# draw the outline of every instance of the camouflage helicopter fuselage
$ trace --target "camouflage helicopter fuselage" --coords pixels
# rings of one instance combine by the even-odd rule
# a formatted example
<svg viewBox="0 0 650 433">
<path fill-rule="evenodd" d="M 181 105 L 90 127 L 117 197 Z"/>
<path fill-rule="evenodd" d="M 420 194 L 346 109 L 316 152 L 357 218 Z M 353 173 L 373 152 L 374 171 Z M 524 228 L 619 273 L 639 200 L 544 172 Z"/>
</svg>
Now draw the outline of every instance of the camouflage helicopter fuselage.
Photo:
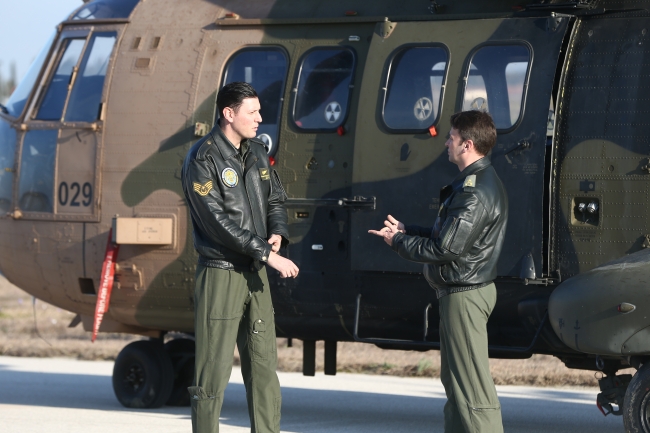
<svg viewBox="0 0 650 433">
<path fill-rule="evenodd" d="M 158 336 L 167 331 L 193 332 L 193 291 L 196 256 L 179 177 L 182 160 L 190 146 L 216 122 L 215 94 L 223 83 L 237 79 L 267 83 L 259 89 L 270 154 L 287 191 L 291 245 L 285 253 L 302 268 L 296 281 L 270 275 L 279 336 L 308 340 L 367 341 L 389 348 L 437 348 L 437 300 L 420 273 L 421 265 L 405 262 L 365 232 L 380 225 L 387 213 L 420 225 L 432 224 L 439 208 L 438 192 L 457 172 L 448 161 L 444 144 L 450 114 L 465 109 L 488 109 L 498 123 L 499 139 L 490 157 L 508 191 L 511 214 L 497 280 L 499 299 L 489 324 L 492 356 L 526 357 L 539 352 L 559 356 L 570 366 L 593 369 L 595 355 L 604 358 L 610 371 L 628 365 L 620 344 L 593 345 L 591 341 L 625 339 L 650 324 L 644 315 L 616 332 L 618 312 L 604 325 L 593 311 L 617 307 L 629 292 L 643 293 L 647 285 L 636 277 L 619 297 L 603 286 L 606 301 L 587 310 L 577 308 L 591 285 L 579 285 L 579 292 L 558 283 L 648 246 L 649 145 L 645 103 L 650 95 L 644 80 L 649 70 L 646 1 L 622 6 L 612 1 L 553 3 L 522 2 L 338 1 L 130 1 L 132 9 L 118 16 L 126 0 L 98 2 L 119 12 L 88 12 L 96 2 L 90 2 L 62 23 L 21 104 L 9 105 L 0 122 L 1 142 L 0 204 L 7 215 L 0 219 L 0 265 L 6 278 L 32 295 L 79 315 L 87 330 L 92 325 L 102 264 L 110 227 L 120 246 L 110 307 L 100 330 Z M 100 42 L 105 45 L 104 78 L 93 106 L 75 93 Z M 554 291 L 569 294 L 547 312 Z M 634 354 L 650 355 L 650 342 L 641 343 Z M 49 104 L 59 98 L 61 108 L 48 116 Z M 63 66 L 78 48 L 77 63 Z M 577 333 L 559 330 L 570 323 Z"/>
</svg>

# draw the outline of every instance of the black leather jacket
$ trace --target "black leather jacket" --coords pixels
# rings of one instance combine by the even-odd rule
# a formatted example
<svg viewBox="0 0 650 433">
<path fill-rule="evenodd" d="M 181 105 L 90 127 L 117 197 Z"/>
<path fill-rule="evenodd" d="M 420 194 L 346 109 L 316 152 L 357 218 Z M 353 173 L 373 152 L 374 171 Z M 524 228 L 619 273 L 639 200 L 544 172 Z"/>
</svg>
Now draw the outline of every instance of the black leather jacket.
<svg viewBox="0 0 650 433">
<path fill-rule="evenodd" d="M 436 224 L 431 229 L 415 226 L 406 226 L 406 234 L 399 233 L 394 236 L 392 247 L 402 257 L 412 261 L 424 263 L 424 276 L 433 288 L 437 289 L 438 297 L 451 293 L 482 287 L 493 281 L 497 275 L 497 264 L 505 235 L 508 213 L 507 194 L 489 159 L 484 157 L 467 167 L 456 177 L 452 183 L 441 190 L 440 208 Z"/>
<path fill-rule="evenodd" d="M 199 263 L 206 266 L 244 271 L 255 271 L 261 269 L 262 263 L 267 261 L 271 250 L 268 238 L 273 234 L 282 235 L 282 247 L 288 243 L 287 214 L 283 204 L 287 197 L 277 174 L 270 166 L 268 156 L 262 143 L 254 139 L 245 140 L 241 145 L 244 155 L 230 143 L 217 124 L 210 133 L 194 144 L 186 156 L 181 174 L 183 190 L 189 206 L 193 226 L 194 245 L 199 255 Z"/>
</svg>

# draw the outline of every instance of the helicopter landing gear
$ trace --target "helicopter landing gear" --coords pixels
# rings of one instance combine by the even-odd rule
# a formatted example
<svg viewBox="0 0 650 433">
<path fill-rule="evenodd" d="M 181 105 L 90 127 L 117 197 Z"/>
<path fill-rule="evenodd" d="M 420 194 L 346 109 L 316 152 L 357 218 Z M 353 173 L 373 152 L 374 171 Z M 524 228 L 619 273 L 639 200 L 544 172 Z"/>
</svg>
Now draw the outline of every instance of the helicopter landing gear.
<svg viewBox="0 0 650 433">
<path fill-rule="evenodd" d="M 650 433 L 650 364 L 648 362 L 640 366 L 632 379 L 625 394 L 623 409 L 623 419 L 626 432 L 639 433 Z"/>
<path fill-rule="evenodd" d="M 632 377 L 632 375 L 627 374 L 618 376 L 614 374 L 610 374 L 605 376 L 598 380 L 601 392 L 597 396 L 597 407 L 605 417 L 610 413 L 619 416 L 623 414 L 623 408 L 625 395 Z M 611 405 L 616 405 L 618 409 L 616 409 Z"/>
<path fill-rule="evenodd" d="M 174 371 L 170 357 L 159 340 L 141 340 L 128 344 L 119 354 L 114 365 L 112 381 L 115 394 L 117 398 L 123 406 L 131 408 L 154 408 L 161 407 L 170 397 L 174 383 Z"/>
<path fill-rule="evenodd" d="M 185 338 L 179 338 L 166 342 L 164 347 L 170 358 L 173 366 L 174 378 L 171 394 L 166 403 L 168 406 L 190 406 L 190 396 L 187 388 L 192 386 L 195 363 L 195 341 Z"/>
</svg>

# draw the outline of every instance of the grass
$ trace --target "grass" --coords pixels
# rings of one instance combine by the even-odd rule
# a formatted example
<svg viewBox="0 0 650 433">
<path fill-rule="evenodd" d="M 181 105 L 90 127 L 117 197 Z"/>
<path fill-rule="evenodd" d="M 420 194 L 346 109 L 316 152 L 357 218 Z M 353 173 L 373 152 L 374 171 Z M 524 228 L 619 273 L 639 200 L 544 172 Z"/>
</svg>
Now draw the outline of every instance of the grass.
<svg viewBox="0 0 650 433">
<path fill-rule="evenodd" d="M 67 328 L 75 315 L 39 300 L 34 304 L 31 296 L 12 285 L 0 275 L 0 355 L 11 356 L 56 357 L 68 357 L 87 360 L 114 360 L 122 348 L 130 342 L 142 338 L 137 336 L 118 334 L 99 334 L 96 343 L 90 343 L 90 333 L 84 332 L 81 325 L 74 328 Z M 341 372 L 418 377 L 438 378 L 440 371 L 440 356 L 438 351 L 421 352 L 384 350 L 370 344 L 339 342 L 338 347 L 337 371 Z M 529 359 L 518 360 L 490 359 L 491 372 L 496 384 L 546 386 L 575 386 L 598 387 L 593 372 L 567 369 L 557 358 L 545 355 L 535 355 Z M 278 339 L 279 371 L 302 372 L 302 342 L 294 339 L 292 347 L 288 347 L 286 339 Z M 317 371 L 323 371 L 324 342 L 317 342 Z M 239 364 L 239 356 L 236 350 L 232 361 Z M 631 369 L 620 373 L 634 373 Z M 34 309 L 36 313 L 36 322 L 34 318 Z"/>
</svg>

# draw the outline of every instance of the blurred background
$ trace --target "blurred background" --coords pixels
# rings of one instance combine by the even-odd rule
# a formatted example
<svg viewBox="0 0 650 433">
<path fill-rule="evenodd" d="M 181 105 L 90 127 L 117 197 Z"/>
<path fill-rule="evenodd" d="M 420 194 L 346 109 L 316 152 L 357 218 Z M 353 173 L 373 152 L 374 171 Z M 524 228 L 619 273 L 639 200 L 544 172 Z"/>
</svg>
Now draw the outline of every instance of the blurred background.
<svg viewBox="0 0 650 433">
<path fill-rule="evenodd" d="M 0 103 L 4 104 L 19 81 L 23 78 L 32 62 L 53 33 L 57 25 L 62 21 L 75 9 L 83 4 L 82 0 L 0 0 Z"/>
</svg>

